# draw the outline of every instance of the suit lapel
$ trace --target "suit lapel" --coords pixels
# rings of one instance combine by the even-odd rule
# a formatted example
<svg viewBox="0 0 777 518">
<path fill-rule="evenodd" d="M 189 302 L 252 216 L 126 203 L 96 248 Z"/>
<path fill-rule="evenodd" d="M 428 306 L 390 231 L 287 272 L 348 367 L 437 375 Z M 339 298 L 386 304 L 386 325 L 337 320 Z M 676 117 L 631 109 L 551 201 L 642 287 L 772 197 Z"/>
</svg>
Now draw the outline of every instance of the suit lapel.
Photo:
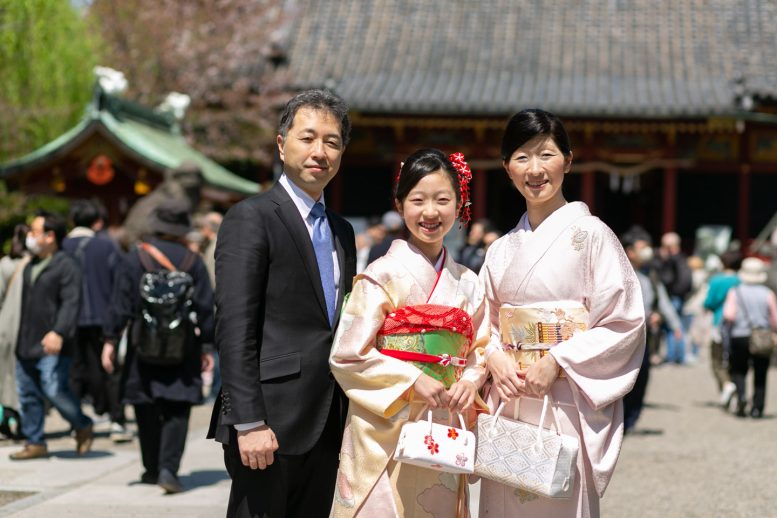
<svg viewBox="0 0 777 518">
<path fill-rule="evenodd" d="M 328 321 L 325 299 L 314 249 L 306 226 L 296 206 L 284 188 L 277 184 L 268 193 L 278 205 L 276 212 L 286 228 L 301 256 L 322 311 Z"/>
</svg>

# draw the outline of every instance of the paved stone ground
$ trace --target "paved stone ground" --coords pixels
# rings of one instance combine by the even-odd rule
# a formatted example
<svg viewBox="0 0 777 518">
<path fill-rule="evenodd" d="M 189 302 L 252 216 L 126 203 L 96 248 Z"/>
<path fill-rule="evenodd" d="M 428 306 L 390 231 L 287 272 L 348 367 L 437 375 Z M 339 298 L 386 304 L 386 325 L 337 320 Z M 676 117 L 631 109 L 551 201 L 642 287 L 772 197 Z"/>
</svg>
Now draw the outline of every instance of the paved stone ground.
<svg viewBox="0 0 777 518">
<path fill-rule="evenodd" d="M 740 419 L 724 412 L 717 406 L 717 391 L 706 357 L 691 366 L 664 365 L 652 369 L 647 398 L 648 404 L 634 434 L 626 437 L 615 474 L 601 505 L 603 517 L 777 517 L 777 381 L 777 369 L 771 368 L 765 418 L 760 420 Z M 108 423 L 102 422 L 97 425 L 98 435 L 92 454 L 80 459 L 73 454 L 74 441 L 68 434 L 67 426 L 54 410 L 49 414 L 46 425 L 49 436 L 50 459 L 15 463 L 7 460 L 7 455 L 19 447 L 8 441 L 0 441 L 0 517 L 59 517 L 109 516 L 113 518 L 163 516 L 188 518 L 224 516 L 230 483 L 223 469 L 220 447 L 203 438 L 210 413 L 210 405 L 193 409 L 189 438 L 180 476 L 188 491 L 180 495 L 163 496 L 158 486 L 134 485 L 141 471 L 137 442 L 115 446 L 108 438 Z M 35 492 L 33 496 L 12 500 L 21 491 Z M 475 510 L 479 491 L 476 485 L 472 492 Z"/>
<path fill-rule="evenodd" d="M 705 354 L 696 365 L 687 366 L 663 365 L 652 369 L 646 400 L 649 405 L 644 411 L 634 433 L 626 437 L 613 479 L 602 501 L 602 515 L 606 517 L 758 517 L 777 516 L 777 384 L 777 370 L 771 367 L 768 379 L 765 415 L 762 419 L 738 418 L 717 406 L 717 388 Z M 752 392 L 752 380 L 748 379 L 748 390 Z"/>
</svg>

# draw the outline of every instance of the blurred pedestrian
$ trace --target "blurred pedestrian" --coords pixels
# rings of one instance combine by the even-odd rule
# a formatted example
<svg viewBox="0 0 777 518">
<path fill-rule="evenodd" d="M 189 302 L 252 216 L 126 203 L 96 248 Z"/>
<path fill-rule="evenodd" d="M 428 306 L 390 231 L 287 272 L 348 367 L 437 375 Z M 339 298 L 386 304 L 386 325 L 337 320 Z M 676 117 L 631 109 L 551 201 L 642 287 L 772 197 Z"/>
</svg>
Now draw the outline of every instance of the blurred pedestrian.
<svg viewBox="0 0 777 518">
<path fill-rule="evenodd" d="M 712 370 L 718 385 L 720 404 L 727 409 L 736 391 L 736 386 L 731 380 L 728 367 L 729 347 L 729 341 L 728 330 L 723 328 L 723 308 L 728 293 L 731 288 L 739 285 L 740 281 L 736 271 L 741 267 L 742 259 L 739 251 L 726 251 L 720 257 L 723 271 L 711 277 L 704 303 L 704 307 L 713 313 L 713 326 L 711 332 L 710 354 Z"/>
<path fill-rule="evenodd" d="M 655 272 L 647 267 L 654 258 L 649 235 L 634 228 L 620 237 L 626 253 L 634 269 L 640 284 L 647 326 L 646 333 L 646 346 L 638 376 L 633 388 L 624 398 L 624 431 L 629 432 L 633 429 L 641 413 L 648 383 L 651 364 L 650 357 L 650 350 L 647 345 L 660 339 L 661 326 L 664 321 L 676 333 L 681 333 L 681 324 L 680 319 L 671 302 L 664 286 L 658 279 Z"/>
<path fill-rule="evenodd" d="M 97 415 L 108 413 L 111 421 L 111 438 L 115 443 L 132 440 L 132 434 L 127 430 L 125 412 L 120 400 L 120 378 L 118 373 L 107 374 L 101 363 L 101 353 L 104 341 L 103 330 L 111 299 L 115 274 L 121 259 L 118 247 L 108 238 L 97 234 L 103 227 L 104 222 L 98 206 L 90 200 L 77 200 L 71 205 L 70 219 L 74 227 L 63 242 L 63 249 L 76 259 L 81 269 L 82 277 L 81 303 L 78 319 L 78 327 L 73 353 L 73 362 L 71 366 L 71 386 L 76 397 L 82 399 L 88 395 Z"/>
<path fill-rule="evenodd" d="M 400 214 L 393 210 L 383 214 L 381 221 L 386 233 L 383 239 L 378 243 L 372 246 L 369 252 L 367 265 L 371 263 L 376 259 L 385 255 L 391 247 L 391 243 L 396 239 L 403 238 L 404 222 Z"/>
<path fill-rule="evenodd" d="M 357 274 L 362 272 L 368 264 L 370 250 L 384 239 L 386 235 L 386 231 L 380 219 L 374 217 L 367 221 L 367 228 L 356 236 L 357 261 L 356 266 L 356 270 Z"/>
<path fill-rule="evenodd" d="M 217 243 L 218 232 L 224 216 L 217 212 L 209 212 L 202 217 L 199 230 L 203 237 L 202 249 L 202 253 L 212 287 L 215 289 L 216 280 L 215 273 L 215 251 Z"/>
<path fill-rule="evenodd" d="M 683 313 L 687 318 L 688 323 L 686 335 L 686 343 L 689 347 L 687 363 L 697 363 L 699 355 L 700 348 L 708 345 L 712 319 L 710 314 L 705 310 L 703 304 L 707 294 L 709 273 L 705 267 L 705 263 L 699 256 L 690 256 L 687 261 L 692 273 L 692 288 L 683 306 Z"/>
<path fill-rule="evenodd" d="M 767 279 L 766 264 L 758 258 L 752 257 L 744 260 L 738 274 L 741 284 L 730 289 L 726 297 L 722 316 L 730 326 L 731 345 L 729 363 L 729 369 L 732 381 L 736 385 L 737 401 L 736 416 L 745 417 L 746 397 L 745 379 L 751 365 L 754 372 L 753 380 L 754 390 L 750 408 L 750 417 L 759 418 L 763 416 L 766 392 L 766 381 L 771 355 L 758 355 L 750 353 L 749 344 L 751 335 L 755 329 L 762 328 L 777 330 L 777 298 L 774 293 L 764 285 Z"/>
<path fill-rule="evenodd" d="M 459 249 L 458 262 L 476 273 L 480 271 L 485 258 L 486 248 L 484 241 L 486 234 L 494 230 L 492 223 L 487 219 L 483 218 L 473 222 L 470 227 L 467 236 L 465 244 Z"/>
<path fill-rule="evenodd" d="M 15 351 L 20 324 L 23 286 L 22 273 L 31 257 L 24 245 L 29 228 L 26 224 L 19 224 L 15 226 L 9 255 L 0 259 L 0 403 L 3 409 L 10 409 L 14 412 L 18 411 L 19 403 L 16 386 L 16 364 Z"/>
<path fill-rule="evenodd" d="M 106 370 L 113 370 L 117 342 L 123 328 L 132 320 L 129 336 L 130 346 L 127 355 L 125 401 L 134 405 L 143 462 L 146 472 L 141 475 L 141 482 L 157 483 L 169 493 L 175 493 L 183 490 L 177 475 L 185 443 L 191 405 L 202 401 L 201 368 L 212 369 L 212 357 L 208 354 L 201 354 L 204 343 L 212 342 L 213 320 L 213 303 L 212 290 L 203 261 L 184 246 L 185 237 L 190 230 L 188 205 L 180 200 L 165 200 L 156 208 L 149 225 L 154 237 L 131 251 L 121 265 L 114 289 L 111 316 L 105 329 L 106 337 L 102 360 Z M 168 271 L 178 270 L 187 274 L 193 285 L 193 292 L 191 296 L 192 312 L 197 315 L 197 327 L 189 326 L 186 321 L 185 354 L 181 361 L 173 365 L 158 365 L 139 356 L 143 308 L 139 287 L 146 272 Z"/>
<path fill-rule="evenodd" d="M 185 446 L 191 407 L 203 401 L 201 371 L 212 369 L 212 356 L 205 351 L 213 339 L 213 294 L 204 263 L 200 257 L 186 248 L 184 240 L 191 227 L 187 203 L 177 199 L 163 201 L 155 210 L 149 227 L 154 237 L 135 248 L 124 258 L 116 279 L 111 306 L 111 315 L 105 328 L 106 342 L 103 349 L 102 360 L 107 371 L 112 371 L 115 360 L 116 345 L 124 328 L 131 321 L 125 371 L 125 402 L 134 406 L 143 465 L 145 470 L 140 479 L 142 483 L 157 484 L 168 493 L 178 493 L 184 490 L 177 475 Z M 196 323 L 187 320 L 181 324 L 185 333 L 183 358 L 176 362 L 165 358 L 154 361 L 140 357 L 139 349 L 149 344 L 140 342 L 147 328 L 143 328 L 145 316 L 153 316 L 140 293 L 141 279 L 151 279 L 145 275 L 161 271 L 186 273 L 193 287 L 185 302 L 196 316 Z"/>
<path fill-rule="evenodd" d="M 680 364 L 685 364 L 685 344 L 684 335 L 687 331 L 687 318 L 683 313 L 683 305 L 692 288 L 692 274 L 685 255 L 681 250 L 681 238 L 676 232 L 667 232 L 662 237 L 659 252 L 660 265 L 659 269 L 660 279 L 666 288 L 675 309 L 680 316 L 684 328 L 679 336 L 675 331 L 665 326 L 667 351 L 665 361 Z"/>
<path fill-rule="evenodd" d="M 208 272 L 209 279 L 214 292 L 216 288 L 215 265 L 215 251 L 217 243 L 218 232 L 223 219 L 222 213 L 217 212 L 209 212 L 201 217 L 199 223 L 199 231 L 203 238 L 201 245 L 201 253 Z M 218 351 L 214 349 L 213 354 L 214 366 L 212 370 L 203 372 L 203 379 L 204 393 L 208 399 L 215 399 L 221 387 L 220 362 Z"/>
<path fill-rule="evenodd" d="M 75 430 L 77 454 L 82 455 L 90 450 L 93 437 L 93 421 L 81 411 L 80 404 L 70 390 L 69 379 L 73 342 L 76 334 L 81 293 L 81 271 L 75 260 L 60 249 L 66 234 L 66 222 L 61 216 L 41 211 L 33 220 L 26 241 L 26 247 L 34 256 L 23 270 L 23 285 L 21 321 L 16 349 L 16 375 L 22 422 L 22 432 L 27 438 L 24 449 L 10 455 L 11 460 L 24 460 L 48 456 L 44 433 L 45 410 L 43 405 L 47 399 Z"/>
</svg>

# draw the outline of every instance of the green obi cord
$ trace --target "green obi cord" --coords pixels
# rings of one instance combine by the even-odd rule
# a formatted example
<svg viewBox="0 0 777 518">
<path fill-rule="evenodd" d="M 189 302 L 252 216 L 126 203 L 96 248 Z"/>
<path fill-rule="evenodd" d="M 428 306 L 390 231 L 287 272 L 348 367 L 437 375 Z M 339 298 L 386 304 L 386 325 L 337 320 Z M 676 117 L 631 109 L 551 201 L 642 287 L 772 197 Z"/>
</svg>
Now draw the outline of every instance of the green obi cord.
<svg viewBox="0 0 777 518">
<path fill-rule="evenodd" d="M 446 354 L 452 357 L 465 357 L 468 341 L 466 337 L 458 333 L 445 330 L 430 330 L 424 333 L 401 334 L 377 335 L 377 349 L 383 349 L 403 351 L 434 355 L 441 355 Z M 436 363 L 408 361 L 427 375 L 443 383 L 447 390 L 461 377 L 464 368 L 451 365 L 444 366 Z"/>
</svg>

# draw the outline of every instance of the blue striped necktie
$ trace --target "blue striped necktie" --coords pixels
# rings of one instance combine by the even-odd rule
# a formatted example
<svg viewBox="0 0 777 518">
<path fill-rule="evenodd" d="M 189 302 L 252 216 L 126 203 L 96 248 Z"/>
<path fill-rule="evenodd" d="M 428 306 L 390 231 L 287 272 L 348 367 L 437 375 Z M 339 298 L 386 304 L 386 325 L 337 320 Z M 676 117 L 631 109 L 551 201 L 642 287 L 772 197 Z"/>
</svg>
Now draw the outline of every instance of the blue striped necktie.
<svg viewBox="0 0 777 518">
<path fill-rule="evenodd" d="M 316 257 L 325 298 L 330 325 L 333 324 L 336 304 L 336 289 L 334 281 L 334 263 L 332 255 L 332 242 L 330 229 L 324 207 L 320 202 L 316 202 L 310 212 L 314 219 L 312 241 Z"/>
</svg>

